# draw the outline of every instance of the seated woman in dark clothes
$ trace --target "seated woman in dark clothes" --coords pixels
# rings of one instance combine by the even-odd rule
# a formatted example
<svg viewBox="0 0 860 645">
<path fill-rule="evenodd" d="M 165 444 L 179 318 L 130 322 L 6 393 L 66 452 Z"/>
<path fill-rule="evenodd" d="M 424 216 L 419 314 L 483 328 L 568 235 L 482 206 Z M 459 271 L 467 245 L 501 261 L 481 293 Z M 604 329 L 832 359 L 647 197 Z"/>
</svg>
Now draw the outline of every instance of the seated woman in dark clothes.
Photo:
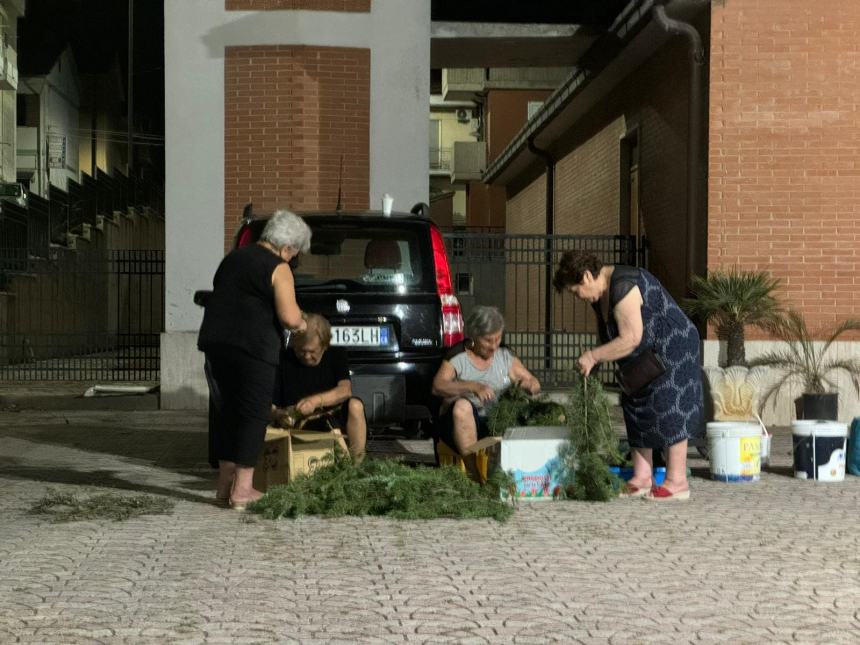
<svg viewBox="0 0 860 645">
<path fill-rule="evenodd" d="M 300 413 L 307 416 L 319 411 L 341 406 L 333 416 L 313 420 L 304 425 L 306 429 L 328 430 L 327 424 L 332 423 L 347 434 L 350 453 L 357 462 L 364 458 L 366 443 L 366 420 L 362 401 L 353 395 L 346 350 L 340 347 L 330 347 L 331 337 L 331 326 L 325 318 L 317 314 L 307 314 L 307 329 L 305 333 L 293 338 L 290 349 L 282 351 L 273 394 L 273 406 L 278 407 L 295 406 Z"/>
</svg>

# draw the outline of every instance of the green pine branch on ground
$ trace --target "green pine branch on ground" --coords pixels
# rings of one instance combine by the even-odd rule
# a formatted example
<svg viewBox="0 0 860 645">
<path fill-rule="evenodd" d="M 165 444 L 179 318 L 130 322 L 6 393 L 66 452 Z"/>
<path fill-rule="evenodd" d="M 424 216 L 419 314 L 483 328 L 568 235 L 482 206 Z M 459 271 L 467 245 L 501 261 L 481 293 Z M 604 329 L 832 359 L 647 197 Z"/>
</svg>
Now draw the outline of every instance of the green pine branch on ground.
<svg viewBox="0 0 860 645">
<path fill-rule="evenodd" d="M 269 519 L 298 517 L 304 515 L 319 515 L 328 517 L 353 516 L 385 516 L 397 519 L 472 518 L 491 518 L 504 522 L 513 512 L 512 504 L 500 500 L 499 491 L 510 487 L 510 478 L 499 471 L 483 486 L 472 481 L 461 471 L 453 467 L 434 468 L 409 466 L 395 460 L 367 459 L 357 465 L 347 456 L 339 452 L 309 474 L 302 474 L 287 485 L 274 487 L 249 509 Z"/>
<path fill-rule="evenodd" d="M 120 521 L 144 515 L 166 514 L 171 512 L 175 505 L 172 500 L 148 495 L 122 495 L 111 493 L 99 494 L 84 499 L 71 494 L 53 491 L 35 503 L 29 510 L 31 514 L 44 516 L 55 522 L 63 522 L 106 519 Z"/>
<path fill-rule="evenodd" d="M 506 429 L 513 427 L 532 426 L 557 426 L 566 424 L 566 411 L 563 405 L 550 401 L 544 396 L 532 397 L 524 390 L 515 384 L 506 390 L 489 410 L 487 414 L 487 425 L 491 436 L 502 436 Z"/>
</svg>

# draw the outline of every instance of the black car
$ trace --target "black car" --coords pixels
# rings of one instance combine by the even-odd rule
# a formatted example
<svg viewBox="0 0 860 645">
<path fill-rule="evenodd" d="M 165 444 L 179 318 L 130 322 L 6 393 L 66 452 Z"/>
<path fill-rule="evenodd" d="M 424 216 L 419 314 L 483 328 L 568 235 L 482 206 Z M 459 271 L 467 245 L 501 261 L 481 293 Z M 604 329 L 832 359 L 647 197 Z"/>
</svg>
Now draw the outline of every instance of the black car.
<svg viewBox="0 0 860 645">
<path fill-rule="evenodd" d="M 436 402 L 431 392 L 432 380 L 447 349 L 463 340 L 463 322 L 460 306 L 454 293 L 443 237 L 434 223 L 422 214 L 366 212 L 299 213 L 313 231 L 310 251 L 298 257 L 293 269 L 298 302 L 302 309 L 323 315 L 332 323 L 332 344 L 348 348 L 354 393 L 363 400 L 369 422 L 374 425 L 400 425 L 412 430 L 435 415 Z M 257 241 L 269 217 L 246 216 L 235 238 L 235 248 Z M 206 292 L 196 293 L 195 302 L 204 305 Z"/>
</svg>

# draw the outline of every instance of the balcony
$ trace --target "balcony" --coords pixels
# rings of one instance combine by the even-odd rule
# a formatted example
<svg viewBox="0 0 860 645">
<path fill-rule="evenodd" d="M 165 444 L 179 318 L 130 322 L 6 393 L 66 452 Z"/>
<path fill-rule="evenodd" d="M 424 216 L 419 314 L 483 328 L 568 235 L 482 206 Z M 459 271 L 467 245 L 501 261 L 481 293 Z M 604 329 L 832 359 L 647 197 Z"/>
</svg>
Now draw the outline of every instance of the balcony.
<svg viewBox="0 0 860 645">
<path fill-rule="evenodd" d="M 429 166 L 431 175 L 451 175 L 452 163 L 453 152 L 451 148 L 437 148 L 431 147 L 429 150 Z"/>
<path fill-rule="evenodd" d="M 553 90 L 563 83 L 570 73 L 571 67 L 546 67 L 542 68 L 493 68 L 489 69 L 477 68 L 442 69 L 442 96 L 445 101 L 464 100 L 475 100 L 475 95 L 490 89 L 512 89 Z"/>
<path fill-rule="evenodd" d="M 480 92 L 484 89 L 485 75 L 485 70 L 482 68 L 473 68 L 469 69 L 461 68 L 446 69 L 442 69 L 442 96 L 445 101 L 460 100 L 472 100 L 475 94 Z"/>
<path fill-rule="evenodd" d="M 454 147 L 454 154 L 452 176 L 452 183 L 456 183 L 472 181 L 479 181 L 486 168 L 486 142 L 455 142 Z"/>
<path fill-rule="evenodd" d="M 37 127 L 18 126 L 16 130 L 16 137 L 17 145 L 16 154 L 17 158 L 16 162 L 16 166 L 19 171 L 28 172 L 34 172 L 38 165 L 38 158 L 39 146 L 37 136 Z"/>
<path fill-rule="evenodd" d="M 17 53 L 15 49 L 8 45 L 6 46 L 0 46 L 0 89 L 5 90 L 17 90 L 18 82 Z"/>
</svg>

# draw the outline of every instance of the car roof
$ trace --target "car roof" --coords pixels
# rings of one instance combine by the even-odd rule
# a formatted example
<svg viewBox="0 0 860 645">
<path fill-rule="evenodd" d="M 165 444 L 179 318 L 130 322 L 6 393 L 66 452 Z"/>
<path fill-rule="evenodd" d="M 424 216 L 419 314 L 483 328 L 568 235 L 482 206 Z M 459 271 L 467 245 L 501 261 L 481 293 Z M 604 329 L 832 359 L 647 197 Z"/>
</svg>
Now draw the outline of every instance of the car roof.
<svg viewBox="0 0 860 645">
<path fill-rule="evenodd" d="M 406 212 L 393 212 L 389 215 L 385 215 L 380 211 L 343 211 L 339 213 L 335 212 L 314 211 L 312 212 L 297 212 L 297 214 L 304 218 L 311 218 L 316 219 L 320 218 L 333 219 L 358 219 L 365 222 L 387 221 L 391 220 L 406 221 L 414 221 L 431 223 L 430 219 L 419 215 Z"/>
<path fill-rule="evenodd" d="M 362 224 L 369 225 L 389 223 L 393 221 L 402 224 L 428 225 L 434 223 L 431 219 L 417 214 L 398 212 L 393 212 L 387 216 L 380 211 L 369 211 L 343 211 L 339 213 L 331 211 L 296 211 L 297 214 L 311 223 L 333 223 L 340 222 L 348 224 L 358 222 Z M 254 213 L 251 221 L 267 221 L 273 214 L 260 214 Z"/>
</svg>

